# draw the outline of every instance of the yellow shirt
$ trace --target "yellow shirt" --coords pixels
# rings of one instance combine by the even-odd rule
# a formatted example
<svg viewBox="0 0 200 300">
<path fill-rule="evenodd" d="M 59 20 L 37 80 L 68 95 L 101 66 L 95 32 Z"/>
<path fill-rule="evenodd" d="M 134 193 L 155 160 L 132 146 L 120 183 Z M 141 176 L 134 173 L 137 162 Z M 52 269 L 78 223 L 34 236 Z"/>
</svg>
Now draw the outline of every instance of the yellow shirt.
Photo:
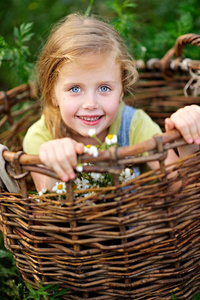
<svg viewBox="0 0 200 300">
<path fill-rule="evenodd" d="M 154 122 L 152 120 L 143 110 L 137 109 L 132 118 L 131 123 L 129 135 L 129 144 L 132 145 L 137 144 L 146 140 L 151 139 L 153 135 L 161 133 L 160 127 Z M 46 126 L 44 116 L 43 116 L 29 128 L 24 139 L 23 144 L 23 148 L 26 153 L 31 154 L 39 154 L 39 149 L 42 144 L 52 139 L 52 137 Z M 121 122 L 121 113 L 124 107 L 124 101 L 119 106 L 118 112 L 116 117 L 114 121 L 111 125 L 109 129 L 109 134 L 114 134 L 118 135 L 119 130 Z"/>
</svg>

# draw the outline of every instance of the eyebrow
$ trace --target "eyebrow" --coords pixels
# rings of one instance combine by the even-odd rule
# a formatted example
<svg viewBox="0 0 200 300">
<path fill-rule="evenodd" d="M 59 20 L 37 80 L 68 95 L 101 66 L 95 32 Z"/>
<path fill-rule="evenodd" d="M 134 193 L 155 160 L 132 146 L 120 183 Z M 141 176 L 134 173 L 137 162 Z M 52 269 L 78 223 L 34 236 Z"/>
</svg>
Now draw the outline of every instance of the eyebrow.
<svg viewBox="0 0 200 300">
<path fill-rule="evenodd" d="M 101 84 L 115 84 L 117 82 L 109 80 L 107 80 L 109 81 L 104 80 Z"/>
<path fill-rule="evenodd" d="M 70 85 L 83 85 L 83 83 L 81 82 L 77 82 L 79 81 L 75 82 L 74 81 L 72 82 L 64 83 L 64 87 L 68 87 Z M 111 84 L 116 84 L 116 82 L 111 80 L 105 81 L 107 80 L 104 80 L 98 83 L 99 85 L 108 84 L 108 85 Z"/>
<path fill-rule="evenodd" d="M 81 84 L 82 83 L 74 82 L 67 82 L 69 83 L 64 83 L 63 85 L 64 89 L 68 89 L 69 87 L 76 86 L 80 86 Z"/>
</svg>

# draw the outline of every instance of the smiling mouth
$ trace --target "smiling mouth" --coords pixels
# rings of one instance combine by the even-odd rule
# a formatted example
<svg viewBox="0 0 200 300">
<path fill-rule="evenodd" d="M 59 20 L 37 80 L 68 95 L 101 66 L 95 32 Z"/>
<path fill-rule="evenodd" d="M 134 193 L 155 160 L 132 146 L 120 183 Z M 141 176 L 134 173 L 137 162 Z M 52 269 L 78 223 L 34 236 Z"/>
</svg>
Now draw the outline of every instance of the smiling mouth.
<svg viewBox="0 0 200 300">
<path fill-rule="evenodd" d="M 99 120 L 101 117 L 102 119 L 102 116 L 92 117 L 86 116 L 88 117 L 78 116 L 79 118 L 86 121 L 93 122 Z"/>
</svg>

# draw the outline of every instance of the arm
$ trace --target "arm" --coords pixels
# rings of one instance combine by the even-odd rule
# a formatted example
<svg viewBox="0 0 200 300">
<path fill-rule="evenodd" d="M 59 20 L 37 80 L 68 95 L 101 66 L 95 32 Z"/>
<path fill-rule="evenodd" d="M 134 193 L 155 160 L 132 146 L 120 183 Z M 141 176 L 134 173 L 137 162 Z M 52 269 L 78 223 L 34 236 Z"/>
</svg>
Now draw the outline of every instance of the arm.
<svg viewBox="0 0 200 300">
<path fill-rule="evenodd" d="M 39 155 L 41 162 L 47 166 L 53 169 L 61 180 L 67 182 L 67 181 L 75 179 L 75 174 L 74 170 L 77 165 L 77 155 L 83 153 L 84 149 L 84 145 L 73 140 L 69 138 L 58 139 L 49 141 L 45 143 L 40 146 Z M 56 180 L 50 177 L 32 172 L 32 176 L 37 190 L 39 191 L 46 187 L 50 191 L 55 184 Z"/>
</svg>

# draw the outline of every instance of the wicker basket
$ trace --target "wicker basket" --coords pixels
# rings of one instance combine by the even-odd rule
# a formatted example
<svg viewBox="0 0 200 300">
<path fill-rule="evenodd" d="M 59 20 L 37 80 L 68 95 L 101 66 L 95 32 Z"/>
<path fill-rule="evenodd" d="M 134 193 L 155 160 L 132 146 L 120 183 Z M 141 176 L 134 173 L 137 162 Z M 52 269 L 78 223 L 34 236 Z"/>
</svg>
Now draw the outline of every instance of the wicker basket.
<svg viewBox="0 0 200 300">
<path fill-rule="evenodd" d="M 139 64 L 138 66 L 142 72 L 140 72 L 140 79 L 136 87 L 136 92 L 135 107 L 140 107 L 144 109 L 164 131 L 164 119 L 168 117 L 180 107 L 191 104 L 199 104 L 200 102 L 198 95 L 200 95 L 200 61 L 191 60 L 183 56 L 183 50 L 186 45 L 191 45 L 200 46 L 200 35 L 188 34 L 179 37 L 176 41 L 175 46 L 167 52 L 165 56 L 161 60 L 155 59 L 149 60 L 145 65 Z M 132 98 L 126 100 L 131 102 L 134 102 Z"/>
<path fill-rule="evenodd" d="M 3 154 L 9 175 L 19 182 L 21 193 L 14 193 L 2 190 L 0 199 L 1 219 L 6 247 L 12 252 L 24 279 L 36 288 L 42 281 L 46 284 L 55 284 L 68 289 L 63 299 L 87 299 L 91 300 L 110 299 L 172 299 L 172 293 L 179 299 L 193 299 L 193 295 L 200 291 L 200 168 L 199 163 L 200 151 L 170 166 L 164 166 L 164 160 L 169 149 L 186 144 L 176 130 L 156 137 L 139 145 L 117 148 L 113 147 L 100 153 L 97 158 L 84 154 L 80 160 L 91 164 L 84 167 L 85 172 L 108 172 L 113 175 L 115 185 L 88 190 L 94 192 L 88 197 L 79 196 L 75 198 L 71 183 L 67 183 L 66 199 L 55 200 L 55 193 L 40 195 L 30 194 L 26 178 L 30 171 L 42 173 L 54 177 L 54 172 L 41 165 L 38 156 L 27 155 L 20 151 L 4 151 Z M 172 56 L 167 56 L 170 61 L 163 60 L 155 62 L 156 71 L 150 71 L 148 65 L 143 70 L 138 86 L 147 88 L 135 98 L 143 105 L 147 99 L 146 110 L 151 109 L 149 114 L 154 113 L 156 118 L 158 111 L 170 113 L 187 103 L 200 103 L 200 97 L 191 95 L 183 96 L 184 85 L 189 82 L 189 70 L 198 71 L 199 62 L 188 61 L 188 71 L 181 72 L 181 68 L 172 68 Z M 2 94 L 0 108 L 9 124 L 3 123 L 8 128 L 0 134 L 1 142 L 7 145 L 18 140 L 17 148 L 26 128 L 18 126 L 20 120 L 19 116 L 22 112 L 24 119 L 29 111 L 22 102 L 30 101 L 30 89 L 26 86 L 21 86 L 15 90 Z M 155 171 L 147 171 L 123 184 L 119 184 L 119 173 L 127 166 L 143 165 L 148 161 L 159 161 L 159 168 Z M 200 36 L 188 35 L 178 39 L 178 45 L 200 41 Z M 21 104 L 21 109 L 13 116 L 11 107 L 16 102 Z M 34 118 L 40 114 L 39 103 L 33 107 Z M 178 171 L 176 176 L 167 176 L 174 171 Z M 141 157 L 141 153 L 149 151 L 149 155 Z M 179 57 L 181 67 L 183 59 Z M 32 121 L 28 115 L 27 120 Z M 175 188 L 176 181 L 179 185 Z M 168 66 L 164 70 L 163 65 Z M 16 144 L 12 144 L 13 150 Z"/>
</svg>

